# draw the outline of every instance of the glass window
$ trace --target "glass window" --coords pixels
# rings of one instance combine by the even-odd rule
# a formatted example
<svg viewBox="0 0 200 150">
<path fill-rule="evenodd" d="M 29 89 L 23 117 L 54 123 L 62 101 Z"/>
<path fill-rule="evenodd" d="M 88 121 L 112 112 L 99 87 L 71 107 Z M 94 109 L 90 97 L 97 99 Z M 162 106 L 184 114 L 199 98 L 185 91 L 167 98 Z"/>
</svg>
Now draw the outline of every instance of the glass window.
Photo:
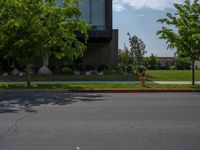
<svg viewBox="0 0 200 150">
<path fill-rule="evenodd" d="M 82 14 L 81 18 L 86 21 L 86 22 L 91 23 L 91 18 L 90 15 L 91 17 L 90 10 L 90 6 L 91 8 L 90 1 L 92 0 L 81 0 L 79 4 L 79 8 Z"/>
<path fill-rule="evenodd" d="M 91 22 L 95 27 L 96 25 L 97 29 L 104 29 L 104 9 L 105 11 L 104 6 L 105 8 L 104 0 L 92 0 L 91 3 Z"/>
<path fill-rule="evenodd" d="M 78 6 L 82 14 L 80 18 L 93 25 L 92 29 L 103 30 L 104 30 L 105 26 L 105 0 L 80 0 L 79 6 Z M 62 5 L 62 1 L 64 0 L 57 0 L 57 4 L 60 5 Z"/>
<path fill-rule="evenodd" d="M 105 15 L 104 16 L 105 10 L 105 0 L 80 0 L 79 8 L 82 14 L 81 18 L 88 22 L 89 24 L 90 22 L 93 26 L 93 29 L 103 30 L 105 25 L 104 17 Z"/>
</svg>

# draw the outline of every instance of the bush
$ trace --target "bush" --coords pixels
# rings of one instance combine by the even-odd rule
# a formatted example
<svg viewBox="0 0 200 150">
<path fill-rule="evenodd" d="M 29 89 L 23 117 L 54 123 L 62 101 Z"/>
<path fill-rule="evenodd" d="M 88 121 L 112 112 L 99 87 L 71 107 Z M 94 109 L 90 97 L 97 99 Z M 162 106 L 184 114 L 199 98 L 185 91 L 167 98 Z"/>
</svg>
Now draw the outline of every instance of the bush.
<svg viewBox="0 0 200 150">
<path fill-rule="evenodd" d="M 140 76 L 145 76 L 146 74 L 147 69 L 146 68 L 145 66 L 138 66 L 136 67 L 135 67 L 133 71 L 134 71 L 134 73 Z"/>
<path fill-rule="evenodd" d="M 94 67 L 90 65 L 88 65 L 85 67 L 85 71 L 90 71 L 94 70 Z"/>
<path fill-rule="evenodd" d="M 132 71 L 134 67 L 134 66 L 129 64 L 127 68 L 127 72 L 130 72 L 128 73 L 132 72 Z"/>
<path fill-rule="evenodd" d="M 122 65 L 118 65 L 118 66 L 114 68 L 115 71 L 120 74 L 123 73 L 123 66 Z"/>
<path fill-rule="evenodd" d="M 176 66 L 172 66 L 171 65 L 170 70 L 176 70 Z"/>
<path fill-rule="evenodd" d="M 177 59 L 176 57 L 175 66 L 176 64 L 176 69 L 179 70 L 187 70 L 191 69 L 191 63 L 188 59 L 184 58 L 182 58 L 178 57 Z"/>
<path fill-rule="evenodd" d="M 99 65 L 98 70 L 99 72 L 104 71 L 105 72 L 109 70 L 108 66 L 104 65 Z"/>
<path fill-rule="evenodd" d="M 63 67 L 62 69 L 62 73 L 68 74 L 72 74 L 73 72 L 73 70 L 71 68 L 67 67 Z"/>
</svg>

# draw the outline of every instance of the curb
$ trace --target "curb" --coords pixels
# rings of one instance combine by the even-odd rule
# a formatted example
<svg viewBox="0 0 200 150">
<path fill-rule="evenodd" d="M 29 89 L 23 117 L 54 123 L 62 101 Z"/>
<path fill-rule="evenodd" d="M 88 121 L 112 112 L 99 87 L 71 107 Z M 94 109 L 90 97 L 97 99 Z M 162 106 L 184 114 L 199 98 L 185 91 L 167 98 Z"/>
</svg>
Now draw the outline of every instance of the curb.
<svg viewBox="0 0 200 150">
<path fill-rule="evenodd" d="M 57 85 L 74 84 L 121 84 L 136 85 L 141 83 L 138 81 L 33 81 L 30 83 L 34 84 L 49 85 Z M 192 84 L 192 82 L 188 81 L 146 81 L 145 83 L 148 85 L 156 85 L 161 84 L 159 85 L 168 84 L 175 84 L 179 85 L 184 84 L 182 85 Z M 22 82 L 0 82 L 0 84 L 26 84 L 26 82 L 24 81 Z M 200 82 L 198 81 L 196 81 L 196 85 L 200 84 Z"/>
<path fill-rule="evenodd" d="M 146 89 L 141 89 L 131 90 L 127 89 L 123 90 L 124 89 L 119 90 L 115 89 L 117 90 L 80 90 L 82 89 L 78 90 L 62 89 L 0 89 L 0 93 L 2 91 L 25 91 L 42 92 L 40 91 L 47 92 L 59 92 L 76 93 L 200 93 L 200 89 L 196 89 L 182 90 L 178 89 L 180 90 L 161 89 L 150 89 L 152 90 Z"/>
<path fill-rule="evenodd" d="M 198 90 L 68 90 L 68 92 L 75 93 L 200 93 L 200 89 Z"/>
</svg>

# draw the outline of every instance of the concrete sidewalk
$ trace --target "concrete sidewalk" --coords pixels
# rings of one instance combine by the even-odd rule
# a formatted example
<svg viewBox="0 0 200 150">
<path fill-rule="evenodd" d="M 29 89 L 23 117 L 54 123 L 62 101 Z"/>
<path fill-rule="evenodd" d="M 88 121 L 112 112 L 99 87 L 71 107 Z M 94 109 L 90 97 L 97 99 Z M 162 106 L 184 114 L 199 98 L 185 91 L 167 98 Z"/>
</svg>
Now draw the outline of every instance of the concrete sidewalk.
<svg viewBox="0 0 200 150">
<path fill-rule="evenodd" d="M 34 84 L 51 85 L 56 85 L 60 84 L 58 85 L 71 84 L 126 84 L 133 85 L 140 84 L 140 82 L 138 81 L 34 81 L 30 83 Z M 190 81 L 148 81 L 145 83 L 150 85 L 161 84 L 175 84 L 180 85 L 184 84 L 182 85 L 192 84 L 192 82 Z M 0 84 L 26 84 L 26 82 L 0 82 Z M 200 84 L 199 80 L 198 82 L 194 82 L 197 84 Z"/>
</svg>

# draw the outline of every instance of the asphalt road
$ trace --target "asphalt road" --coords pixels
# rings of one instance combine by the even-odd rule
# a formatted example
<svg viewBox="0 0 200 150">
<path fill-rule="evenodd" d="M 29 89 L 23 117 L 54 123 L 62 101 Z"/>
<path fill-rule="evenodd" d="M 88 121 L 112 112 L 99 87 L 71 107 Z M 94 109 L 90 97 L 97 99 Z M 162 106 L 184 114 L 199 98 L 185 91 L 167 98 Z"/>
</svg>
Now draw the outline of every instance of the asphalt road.
<svg viewBox="0 0 200 150">
<path fill-rule="evenodd" d="M 185 94 L 177 93 L 148 93 L 144 94 L 140 93 L 128 94 L 72 94 L 61 91 L 39 91 L 29 91 L 25 92 L 19 91 L 0 91 L 0 150 L 76 150 L 77 145 L 82 150 L 200 150 L 200 93 L 189 93 Z"/>
</svg>

